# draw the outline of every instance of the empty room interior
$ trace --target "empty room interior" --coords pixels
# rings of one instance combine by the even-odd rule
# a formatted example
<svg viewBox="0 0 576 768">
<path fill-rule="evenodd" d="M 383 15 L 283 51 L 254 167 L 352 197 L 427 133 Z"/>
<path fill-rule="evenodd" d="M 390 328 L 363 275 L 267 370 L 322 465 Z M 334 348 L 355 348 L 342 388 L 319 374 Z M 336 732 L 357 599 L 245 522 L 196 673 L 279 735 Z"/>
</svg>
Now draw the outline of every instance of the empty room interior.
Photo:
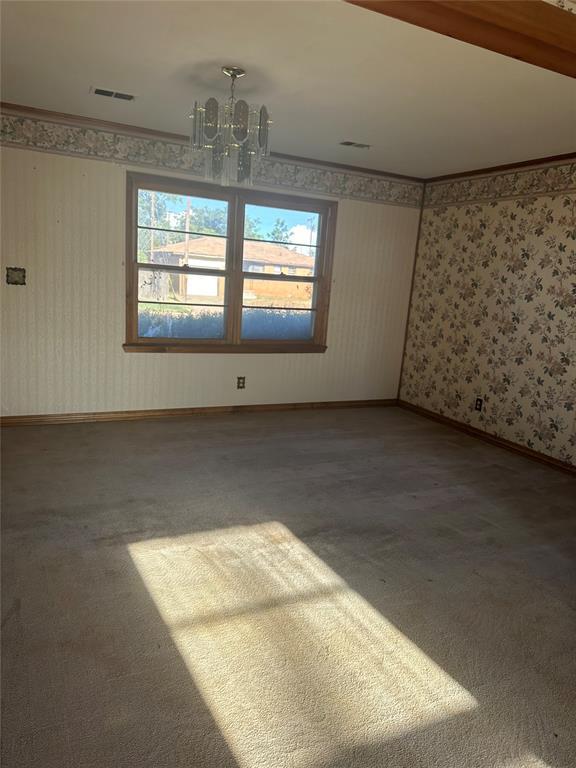
<svg viewBox="0 0 576 768">
<path fill-rule="evenodd" d="M 576 766 L 576 2 L 572 0 L 417 0 L 12 1 L 1 2 L 1 130 L 2 766 L 14 768 L 570 768 Z"/>
</svg>

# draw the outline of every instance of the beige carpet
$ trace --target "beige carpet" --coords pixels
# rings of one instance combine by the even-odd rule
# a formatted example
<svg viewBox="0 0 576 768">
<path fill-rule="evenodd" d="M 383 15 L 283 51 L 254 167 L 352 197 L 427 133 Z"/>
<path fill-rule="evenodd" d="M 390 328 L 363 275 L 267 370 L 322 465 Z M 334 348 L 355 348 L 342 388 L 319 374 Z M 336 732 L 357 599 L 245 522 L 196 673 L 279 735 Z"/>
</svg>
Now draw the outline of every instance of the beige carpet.
<svg viewBox="0 0 576 768">
<path fill-rule="evenodd" d="M 310 768 L 328 763 L 344 754 L 352 755 L 473 710 L 478 702 L 352 589 L 281 524 L 268 523 L 130 545 L 131 556 L 213 717 L 241 766 Z"/>
<path fill-rule="evenodd" d="M 9 768 L 576 768 L 576 480 L 396 408 L 328 412 L 249 414 L 202 419 L 6 429 L 2 437 L 2 766 Z"/>
</svg>

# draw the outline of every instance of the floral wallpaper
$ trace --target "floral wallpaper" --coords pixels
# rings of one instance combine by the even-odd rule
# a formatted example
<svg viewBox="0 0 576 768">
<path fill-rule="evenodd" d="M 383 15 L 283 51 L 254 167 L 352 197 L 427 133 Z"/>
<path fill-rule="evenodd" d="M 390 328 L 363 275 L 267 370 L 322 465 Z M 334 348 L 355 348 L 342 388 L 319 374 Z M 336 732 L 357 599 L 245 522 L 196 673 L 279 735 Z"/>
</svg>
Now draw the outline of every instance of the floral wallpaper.
<svg viewBox="0 0 576 768">
<path fill-rule="evenodd" d="M 203 176 L 203 160 L 190 148 L 187 143 L 111 130 L 73 122 L 66 123 L 64 119 L 42 119 L 8 111 L 2 114 L 0 125 L 0 144 L 125 163 L 129 165 L 142 165 L 159 169 L 185 171 L 195 176 Z M 314 192 L 336 197 L 413 207 L 421 207 L 424 184 L 420 182 L 393 178 L 375 174 L 347 171 L 305 163 L 277 159 L 272 156 L 262 161 L 255 168 L 254 177 L 256 185 L 279 187 L 300 191 Z"/>
<path fill-rule="evenodd" d="M 572 464 L 576 464 L 576 189 L 573 165 L 561 168 L 519 171 L 516 181 L 495 176 L 429 185 L 425 196 L 429 207 L 423 211 L 400 396 L 404 400 Z M 509 198 L 500 196 L 528 190 L 548 190 L 553 179 L 557 191 Z M 491 201 L 467 201 L 467 197 L 493 195 Z M 481 412 L 473 410 L 477 396 L 485 401 Z"/>
<path fill-rule="evenodd" d="M 268 186 L 419 208 L 424 204 L 400 394 L 402 399 L 576 465 L 576 163 L 567 162 L 427 184 L 405 180 L 271 157 L 259 165 L 256 176 L 258 186 Z M 58 118 L 41 118 L 9 109 L 0 118 L 0 144 L 170 170 L 180 170 L 201 177 L 201 163 L 185 142 L 102 128 Z M 473 409 L 476 397 L 484 398 L 484 408 L 480 413 Z"/>
</svg>

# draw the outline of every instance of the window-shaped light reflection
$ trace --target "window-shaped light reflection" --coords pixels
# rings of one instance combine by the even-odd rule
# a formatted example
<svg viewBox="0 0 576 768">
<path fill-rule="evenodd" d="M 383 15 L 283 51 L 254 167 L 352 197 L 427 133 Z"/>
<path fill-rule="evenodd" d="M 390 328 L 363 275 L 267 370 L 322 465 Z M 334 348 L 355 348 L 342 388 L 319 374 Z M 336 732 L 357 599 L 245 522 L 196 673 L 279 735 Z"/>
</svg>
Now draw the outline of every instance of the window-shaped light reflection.
<svg viewBox="0 0 576 768">
<path fill-rule="evenodd" d="M 312 768 L 317 762 L 320 745 L 324 762 L 346 750 L 391 739 L 476 708 L 476 700 L 348 585 L 282 524 L 269 523 L 131 544 L 130 553 L 195 682 L 241 767 L 278 765 L 278 755 L 291 753 L 291 765 Z"/>
</svg>

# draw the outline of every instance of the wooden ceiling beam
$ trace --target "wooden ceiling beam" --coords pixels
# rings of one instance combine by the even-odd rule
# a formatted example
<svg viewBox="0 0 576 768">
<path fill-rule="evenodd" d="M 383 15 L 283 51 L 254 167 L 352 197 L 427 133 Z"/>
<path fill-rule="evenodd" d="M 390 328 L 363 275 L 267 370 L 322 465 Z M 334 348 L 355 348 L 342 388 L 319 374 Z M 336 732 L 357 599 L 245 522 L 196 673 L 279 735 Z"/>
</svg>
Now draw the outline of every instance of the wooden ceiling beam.
<svg viewBox="0 0 576 768">
<path fill-rule="evenodd" d="M 542 0 L 345 0 L 348 3 L 469 43 L 576 79 L 576 15 Z"/>
</svg>

